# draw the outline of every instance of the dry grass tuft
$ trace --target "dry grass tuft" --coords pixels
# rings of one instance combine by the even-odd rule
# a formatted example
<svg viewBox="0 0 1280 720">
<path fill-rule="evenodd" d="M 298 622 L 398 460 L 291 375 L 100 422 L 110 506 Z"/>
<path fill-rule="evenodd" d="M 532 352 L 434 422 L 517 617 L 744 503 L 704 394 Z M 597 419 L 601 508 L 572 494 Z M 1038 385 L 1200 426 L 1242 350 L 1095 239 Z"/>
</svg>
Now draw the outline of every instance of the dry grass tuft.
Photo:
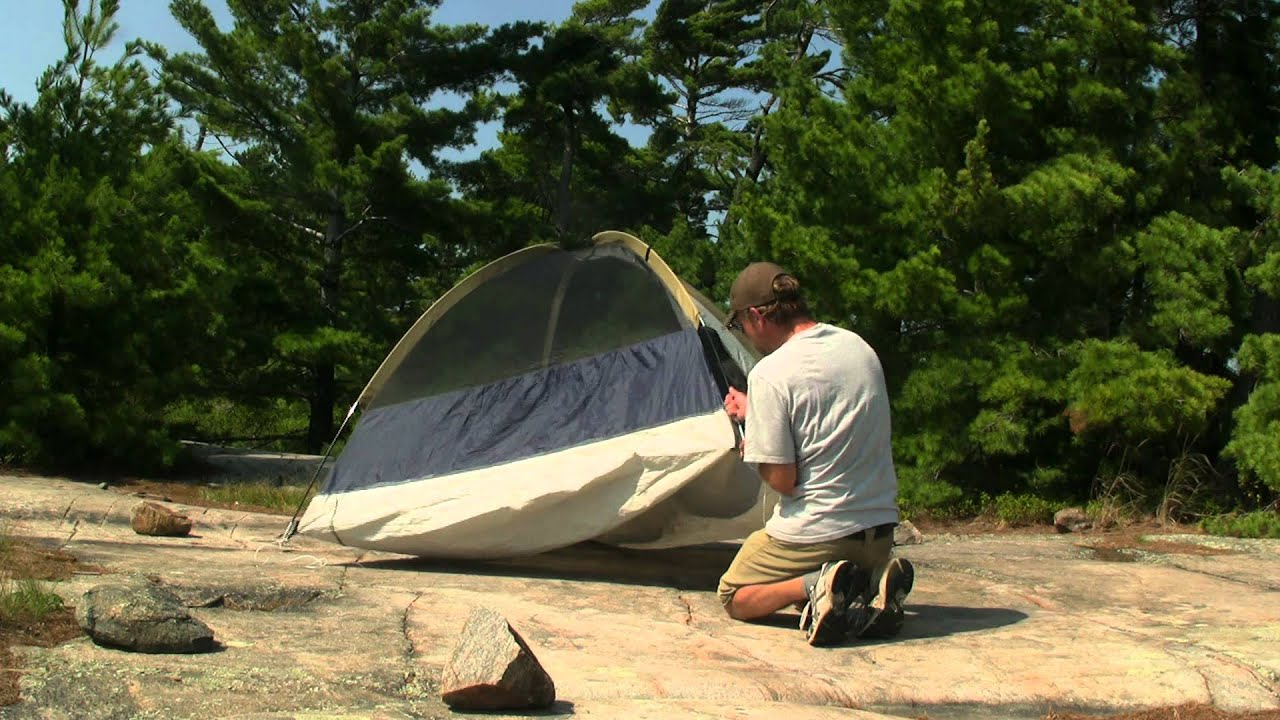
<svg viewBox="0 0 1280 720">
<path fill-rule="evenodd" d="M 14 648 L 18 646 L 35 646 L 48 647 L 73 638 L 82 634 L 71 609 L 64 606 L 59 595 L 47 589 L 45 582 L 69 578 L 78 566 L 76 558 L 55 549 L 45 548 L 13 536 L 8 527 L 0 527 L 0 707 L 16 703 L 19 699 L 20 666 Z"/>
</svg>

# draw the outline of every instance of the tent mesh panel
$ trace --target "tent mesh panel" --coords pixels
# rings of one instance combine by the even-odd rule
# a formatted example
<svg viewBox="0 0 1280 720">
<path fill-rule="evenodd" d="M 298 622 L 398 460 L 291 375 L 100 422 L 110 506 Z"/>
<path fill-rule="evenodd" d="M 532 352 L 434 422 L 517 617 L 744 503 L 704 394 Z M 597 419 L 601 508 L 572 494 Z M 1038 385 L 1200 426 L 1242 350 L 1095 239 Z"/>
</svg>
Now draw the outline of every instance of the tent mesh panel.
<svg viewBox="0 0 1280 720">
<path fill-rule="evenodd" d="M 551 253 L 539 256 L 477 286 L 438 319 L 408 353 L 380 390 L 370 406 L 379 407 L 493 382 L 644 341 L 679 330 L 684 324 L 663 284 L 641 260 L 623 249 L 599 247 L 587 251 Z"/>
</svg>

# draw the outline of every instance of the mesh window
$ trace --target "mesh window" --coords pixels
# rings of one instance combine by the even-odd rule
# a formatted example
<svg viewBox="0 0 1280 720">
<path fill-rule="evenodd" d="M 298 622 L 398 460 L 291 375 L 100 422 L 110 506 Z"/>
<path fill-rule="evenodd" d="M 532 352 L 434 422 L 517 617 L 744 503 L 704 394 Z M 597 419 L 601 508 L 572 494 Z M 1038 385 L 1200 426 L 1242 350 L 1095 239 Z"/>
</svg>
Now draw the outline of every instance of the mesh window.
<svg viewBox="0 0 1280 720">
<path fill-rule="evenodd" d="M 376 396 L 372 408 L 490 383 L 544 367 L 587 357 L 677 331 L 683 324 L 664 286 L 640 259 L 620 249 L 599 248 L 589 251 L 553 253 L 540 256 L 476 287 L 443 315 L 409 352 Z"/>
<path fill-rule="evenodd" d="M 577 265 L 568 277 L 557 324 L 553 329 L 549 365 L 566 362 L 637 343 L 679 330 L 681 325 L 665 288 L 651 272 L 637 260 L 621 257 L 597 255 Z"/>
</svg>

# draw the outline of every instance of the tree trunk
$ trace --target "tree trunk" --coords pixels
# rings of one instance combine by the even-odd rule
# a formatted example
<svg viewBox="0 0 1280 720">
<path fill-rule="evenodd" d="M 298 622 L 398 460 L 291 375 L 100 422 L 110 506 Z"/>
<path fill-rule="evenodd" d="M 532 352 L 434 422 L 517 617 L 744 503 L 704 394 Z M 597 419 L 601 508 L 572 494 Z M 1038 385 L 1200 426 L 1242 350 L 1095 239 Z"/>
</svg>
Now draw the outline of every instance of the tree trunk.
<svg viewBox="0 0 1280 720">
<path fill-rule="evenodd" d="M 311 453 L 319 453 L 332 438 L 334 429 L 333 409 L 337 399 L 335 364 L 332 359 L 326 359 L 312 365 L 314 383 L 310 401 L 310 411 L 306 450 Z M 320 282 L 320 302 L 324 317 L 324 324 L 330 327 L 336 326 L 339 315 L 338 309 L 343 235 L 346 226 L 345 215 L 334 199 L 336 208 L 330 212 L 324 237 L 323 260 Z"/>
<path fill-rule="evenodd" d="M 562 165 L 558 184 L 555 214 L 557 230 L 561 237 L 562 243 L 568 236 L 570 231 L 571 213 L 571 187 L 577 140 L 576 125 L 573 108 L 568 105 L 564 105 L 564 132 L 562 156 Z"/>
<path fill-rule="evenodd" d="M 764 118 L 768 116 L 778 101 L 779 96 L 773 93 L 762 107 L 759 117 L 760 121 L 753 132 L 751 156 L 743 176 L 734 187 L 729 207 L 722 222 L 721 228 L 731 228 L 737 220 L 733 213 L 733 206 L 738 202 L 745 187 L 757 185 L 768 160 L 768 154 L 764 139 Z M 806 56 L 813 39 L 815 28 L 806 26 L 796 38 L 796 45 L 791 54 L 791 65 L 796 65 Z"/>
</svg>

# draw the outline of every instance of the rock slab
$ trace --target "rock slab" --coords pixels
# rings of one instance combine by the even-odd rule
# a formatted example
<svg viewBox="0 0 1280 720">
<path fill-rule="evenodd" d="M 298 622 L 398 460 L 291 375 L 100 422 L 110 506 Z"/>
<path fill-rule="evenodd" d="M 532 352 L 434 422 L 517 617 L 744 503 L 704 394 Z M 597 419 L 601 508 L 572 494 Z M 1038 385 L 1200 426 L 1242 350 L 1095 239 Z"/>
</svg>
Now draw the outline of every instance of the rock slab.
<svg viewBox="0 0 1280 720">
<path fill-rule="evenodd" d="M 97 585 L 84 593 L 76 609 L 77 621 L 95 643 L 103 646 L 145 653 L 199 653 L 215 650 L 214 634 L 209 627 L 189 614 L 177 596 L 162 587 L 146 582 Z"/>
<path fill-rule="evenodd" d="M 193 526 L 193 521 L 186 516 L 175 512 L 164 506 L 151 502 L 143 502 L 132 509 L 131 525 L 134 531 L 139 534 L 153 536 L 172 536 L 181 537 L 189 534 Z"/>
<path fill-rule="evenodd" d="M 441 691 L 444 702 L 454 709 L 478 711 L 544 709 L 555 703 L 555 684 L 521 636 L 501 614 L 487 608 L 475 608 L 470 614 L 451 656 L 442 673 Z"/>
</svg>

